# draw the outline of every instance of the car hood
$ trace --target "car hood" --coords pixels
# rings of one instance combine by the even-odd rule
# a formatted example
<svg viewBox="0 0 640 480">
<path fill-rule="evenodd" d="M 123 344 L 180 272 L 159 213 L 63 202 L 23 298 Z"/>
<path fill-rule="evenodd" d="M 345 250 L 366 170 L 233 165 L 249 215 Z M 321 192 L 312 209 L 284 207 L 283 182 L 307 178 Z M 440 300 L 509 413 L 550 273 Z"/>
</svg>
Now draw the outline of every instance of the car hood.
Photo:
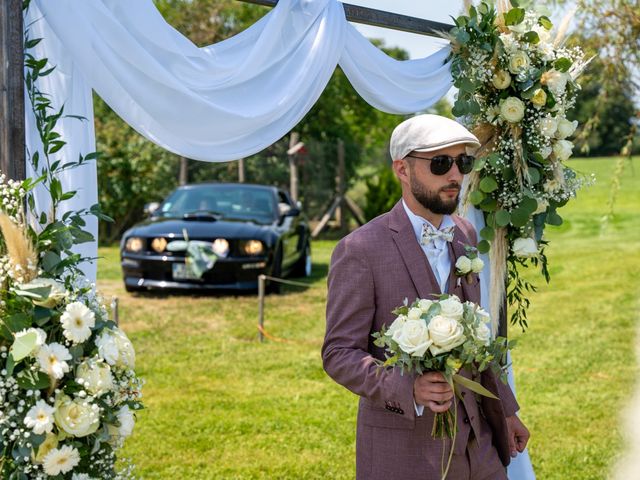
<svg viewBox="0 0 640 480">
<path fill-rule="evenodd" d="M 191 238 L 208 238 L 213 237 L 236 238 L 263 238 L 268 236 L 274 224 L 259 224 L 247 221 L 221 220 L 214 221 L 204 220 L 186 220 L 171 218 L 154 218 L 138 224 L 133 227 L 126 232 L 126 236 L 161 237 L 174 236 L 182 238 L 184 229 Z"/>
</svg>

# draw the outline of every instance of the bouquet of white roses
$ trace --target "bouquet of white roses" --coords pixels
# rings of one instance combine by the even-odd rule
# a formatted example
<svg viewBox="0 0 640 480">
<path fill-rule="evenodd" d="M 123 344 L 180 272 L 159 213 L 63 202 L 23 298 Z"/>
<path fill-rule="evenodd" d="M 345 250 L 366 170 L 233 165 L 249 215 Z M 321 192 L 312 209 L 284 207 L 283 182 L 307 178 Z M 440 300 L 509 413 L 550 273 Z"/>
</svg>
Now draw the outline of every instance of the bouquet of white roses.
<svg viewBox="0 0 640 480">
<path fill-rule="evenodd" d="M 440 295 L 439 300 L 417 299 L 410 305 L 404 305 L 394 310 L 397 317 L 389 327 L 373 334 L 375 345 L 386 349 L 386 361 L 379 363 L 384 367 L 400 367 L 402 371 L 415 372 L 419 374 L 429 371 L 436 371 L 441 373 L 457 394 L 460 386 L 467 388 L 481 395 L 497 398 L 480 384 L 457 373 L 463 368 L 468 369 L 473 375 L 490 368 L 506 383 L 506 374 L 503 365 L 507 350 L 514 344 L 501 337 L 492 338 L 489 314 L 472 302 L 461 302 L 457 295 Z M 453 410 L 436 414 L 432 432 L 434 438 L 455 438 L 456 426 L 456 402 L 453 402 Z"/>
<path fill-rule="evenodd" d="M 0 197 L 13 200 L 0 205 L 0 342 L 0 477 L 14 479 L 108 479 L 131 478 L 130 468 L 118 473 L 115 468 L 116 452 L 132 432 L 135 420 L 134 412 L 141 408 L 141 381 L 134 372 L 135 352 L 125 333 L 110 319 L 106 308 L 94 288 L 72 266 L 78 259 L 72 256 L 61 259 L 53 243 L 43 238 L 54 229 L 45 230 L 38 235 L 24 223 L 20 208 L 31 184 L 7 181 L 0 176 Z"/>
</svg>

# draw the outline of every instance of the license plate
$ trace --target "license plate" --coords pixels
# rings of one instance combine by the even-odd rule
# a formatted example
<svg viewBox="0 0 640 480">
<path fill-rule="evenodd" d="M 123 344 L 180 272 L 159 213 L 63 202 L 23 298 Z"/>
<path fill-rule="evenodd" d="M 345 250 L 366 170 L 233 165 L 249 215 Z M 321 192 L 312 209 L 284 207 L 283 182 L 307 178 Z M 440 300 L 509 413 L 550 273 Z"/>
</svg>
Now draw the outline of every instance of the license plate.
<svg viewBox="0 0 640 480">
<path fill-rule="evenodd" d="M 184 263 L 173 263 L 172 268 L 173 280 L 201 280 L 189 269 L 188 269 Z"/>
</svg>

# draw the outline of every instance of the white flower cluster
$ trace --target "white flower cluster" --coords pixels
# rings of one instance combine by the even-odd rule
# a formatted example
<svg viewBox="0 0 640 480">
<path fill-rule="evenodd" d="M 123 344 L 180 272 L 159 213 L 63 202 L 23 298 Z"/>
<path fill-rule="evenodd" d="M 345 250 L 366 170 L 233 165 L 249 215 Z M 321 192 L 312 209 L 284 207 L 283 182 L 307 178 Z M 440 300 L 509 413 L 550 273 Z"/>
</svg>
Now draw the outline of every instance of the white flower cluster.
<svg viewBox="0 0 640 480">
<path fill-rule="evenodd" d="M 387 344 L 392 346 L 397 345 L 398 349 L 413 357 L 435 356 L 450 352 L 456 348 L 468 342 L 477 349 L 479 345 L 488 346 L 492 340 L 489 314 L 476 305 L 470 302 L 462 303 L 457 296 L 453 295 L 437 301 L 425 299 L 419 299 L 410 306 L 406 312 L 399 315 L 384 333 Z"/>
<path fill-rule="evenodd" d="M 133 430 L 135 422 L 134 412 L 141 407 L 141 380 L 135 375 L 135 351 L 126 334 L 108 319 L 108 312 L 93 289 L 82 281 L 68 281 L 75 286 L 68 290 L 62 282 L 47 278 L 38 278 L 27 284 L 14 284 L 1 292 L 5 306 L 2 316 L 13 314 L 12 308 L 22 308 L 29 303 L 41 313 L 32 319 L 30 325 L 14 333 L 10 342 L 0 338 L 0 355 L 3 368 L 0 380 L 0 434 L 11 446 L 8 451 L 14 452 L 13 458 L 5 460 L 4 465 L 31 478 L 47 478 L 58 475 L 80 480 L 133 478 L 131 468 L 119 472 L 115 471 L 116 452 Z"/>
<path fill-rule="evenodd" d="M 6 175 L 0 172 L 0 210 L 4 211 L 16 224 L 21 222 L 20 214 L 26 192 L 22 186 L 21 182 L 10 179 L 8 179 Z"/>
</svg>

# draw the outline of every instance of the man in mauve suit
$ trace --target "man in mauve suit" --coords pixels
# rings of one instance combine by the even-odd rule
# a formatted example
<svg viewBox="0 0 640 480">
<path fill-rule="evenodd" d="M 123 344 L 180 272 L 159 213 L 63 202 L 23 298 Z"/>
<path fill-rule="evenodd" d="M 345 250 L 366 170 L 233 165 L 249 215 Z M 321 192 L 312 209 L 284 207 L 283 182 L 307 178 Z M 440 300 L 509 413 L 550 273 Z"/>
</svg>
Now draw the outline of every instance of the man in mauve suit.
<svg viewBox="0 0 640 480">
<path fill-rule="evenodd" d="M 466 148 L 480 146 L 476 137 L 455 121 L 435 115 L 418 115 L 398 125 L 392 134 L 390 148 L 394 171 L 402 186 L 402 198 L 391 211 L 376 218 L 341 240 L 334 250 L 328 279 L 327 326 L 322 352 L 324 368 L 334 380 L 360 396 L 357 424 L 356 455 L 356 476 L 358 480 L 440 479 L 451 449 L 453 454 L 447 480 L 495 480 L 507 478 L 505 469 L 511 457 L 524 450 L 530 434 L 517 416 L 518 405 L 510 389 L 487 370 L 477 379 L 500 400 L 477 395 L 463 388 L 460 399 L 456 399 L 452 390 L 439 372 L 401 374 L 399 368 L 378 369 L 374 359 L 384 360 L 384 351 L 373 344 L 372 333 L 394 322 L 392 310 L 403 304 L 404 299 L 430 298 L 443 293 L 456 295 L 463 301 L 480 302 L 480 289 L 477 278 L 471 284 L 455 275 L 455 260 L 465 254 L 465 245 L 476 245 L 476 233 L 469 222 L 453 214 L 457 207 L 463 176 L 471 171 L 474 157 L 466 154 Z M 431 434 L 435 413 L 447 411 L 457 401 L 458 420 L 455 444 L 449 439 L 433 439 Z M 470 373 L 463 370 L 461 374 L 471 378 Z"/>
</svg>

